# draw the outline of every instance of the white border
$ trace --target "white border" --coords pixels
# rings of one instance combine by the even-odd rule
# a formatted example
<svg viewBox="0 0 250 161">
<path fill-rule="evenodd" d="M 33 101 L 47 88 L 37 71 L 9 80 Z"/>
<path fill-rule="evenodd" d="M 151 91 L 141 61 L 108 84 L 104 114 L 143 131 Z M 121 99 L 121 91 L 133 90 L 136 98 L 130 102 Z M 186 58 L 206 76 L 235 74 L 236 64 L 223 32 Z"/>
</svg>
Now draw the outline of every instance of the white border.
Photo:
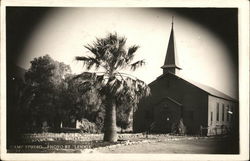
<svg viewBox="0 0 250 161">
<path fill-rule="evenodd" d="M 206 1 L 198 0 L 157 0 L 159 1 L 151 0 L 57 0 L 1 0 L 1 55 L 0 59 L 1 63 L 1 83 L 0 81 L 1 91 L 1 160 L 121 160 L 119 161 L 126 160 L 249 160 L 249 86 L 249 0 L 210 0 Z M 232 8 L 230 7 L 238 8 L 239 16 L 238 23 L 239 21 L 239 84 L 240 124 L 240 155 L 216 155 L 194 154 L 95 154 L 40 154 L 42 153 L 36 154 L 12 154 L 6 153 L 6 99 L 6 39 L 5 35 L 6 31 L 5 26 L 5 6 L 39 6 L 62 7 L 190 7 L 205 7 Z"/>
<path fill-rule="evenodd" d="M 158 1 L 152 0 L 73 0 L 75 1 L 69 0 L 2 0 L 2 4 L 5 6 L 48 6 L 75 7 L 129 7 L 238 7 L 242 7 L 248 5 L 247 0 L 240 0 L 236 1 L 232 0 L 210 0 L 206 1 L 198 0 L 156 0 Z"/>
</svg>

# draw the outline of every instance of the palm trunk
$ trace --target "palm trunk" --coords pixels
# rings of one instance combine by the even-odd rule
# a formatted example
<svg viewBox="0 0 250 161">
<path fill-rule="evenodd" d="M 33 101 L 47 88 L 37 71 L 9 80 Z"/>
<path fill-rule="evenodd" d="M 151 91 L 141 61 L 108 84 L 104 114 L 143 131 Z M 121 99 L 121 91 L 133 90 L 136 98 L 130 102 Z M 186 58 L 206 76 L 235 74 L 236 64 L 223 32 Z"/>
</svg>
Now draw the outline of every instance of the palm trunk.
<svg viewBox="0 0 250 161">
<path fill-rule="evenodd" d="M 117 137 L 116 120 L 116 106 L 113 100 L 112 99 L 108 99 L 110 100 L 107 100 L 107 104 L 105 117 L 104 124 L 104 141 L 112 142 L 116 142 L 117 141 Z"/>
</svg>

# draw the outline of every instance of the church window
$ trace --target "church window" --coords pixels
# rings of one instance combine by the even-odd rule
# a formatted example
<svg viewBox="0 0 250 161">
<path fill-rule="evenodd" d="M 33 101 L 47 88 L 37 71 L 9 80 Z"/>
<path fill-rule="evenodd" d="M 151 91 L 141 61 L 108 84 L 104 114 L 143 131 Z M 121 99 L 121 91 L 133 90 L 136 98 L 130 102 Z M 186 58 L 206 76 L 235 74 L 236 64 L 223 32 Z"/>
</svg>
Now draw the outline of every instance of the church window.
<svg viewBox="0 0 250 161">
<path fill-rule="evenodd" d="M 233 117 L 232 119 L 233 115 L 233 108 L 232 105 L 229 109 L 229 113 L 230 117 L 229 115 L 229 120 L 232 121 Z"/>
<path fill-rule="evenodd" d="M 229 115 L 230 108 L 229 110 L 229 105 L 227 105 L 226 120 L 229 121 L 230 113 Z"/>
<path fill-rule="evenodd" d="M 216 111 L 217 110 L 216 116 L 216 120 L 219 121 L 219 103 L 217 103 Z"/>
<path fill-rule="evenodd" d="M 210 117 L 211 123 L 213 120 L 213 112 L 211 112 L 211 117 L 210 115 L 211 119 Z"/>
<path fill-rule="evenodd" d="M 225 111 L 224 113 L 225 109 L 224 104 L 222 104 L 222 121 L 224 121 L 224 117 Z"/>
</svg>

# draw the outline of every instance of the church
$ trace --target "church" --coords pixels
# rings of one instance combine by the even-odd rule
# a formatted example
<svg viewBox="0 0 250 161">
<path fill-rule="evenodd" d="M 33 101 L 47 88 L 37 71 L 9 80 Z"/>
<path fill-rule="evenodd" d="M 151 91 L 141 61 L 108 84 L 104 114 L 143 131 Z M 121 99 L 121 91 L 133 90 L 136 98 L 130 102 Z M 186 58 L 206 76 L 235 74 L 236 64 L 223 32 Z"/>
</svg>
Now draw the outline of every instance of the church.
<svg viewBox="0 0 250 161">
<path fill-rule="evenodd" d="M 173 125 L 177 123 L 181 120 L 185 126 L 187 134 L 196 135 L 207 135 L 205 136 L 227 134 L 233 131 L 238 131 L 238 101 L 213 88 L 178 76 L 178 71 L 181 69 L 177 63 L 173 23 L 172 21 L 172 26 L 166 54 L 165 61 L 162 67 L 163 73 L 155 80 L 149 84 L 151 91 L 151 95 L 141 100 L 138 106 L 138 110 L 134 113 L 133 128 L 134 132 L 170 133 L 172 132 Z"/>
</svg>

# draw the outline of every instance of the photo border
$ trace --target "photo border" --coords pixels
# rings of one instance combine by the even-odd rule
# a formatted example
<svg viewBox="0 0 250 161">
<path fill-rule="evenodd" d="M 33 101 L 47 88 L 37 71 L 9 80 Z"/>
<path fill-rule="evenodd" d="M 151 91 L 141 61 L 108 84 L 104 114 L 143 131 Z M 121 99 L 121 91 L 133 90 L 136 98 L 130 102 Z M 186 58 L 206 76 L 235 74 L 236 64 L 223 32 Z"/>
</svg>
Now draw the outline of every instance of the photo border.
<svg viewBox="0 0 250 161">
<path fill-rule="evenodd" d="M 233 0 L 211 0 L 207 1 L 197 0 L 160 0 L 156 1 L 152 0 L 109 0 L 61 0 L 57 1 L 53 0 L 1 0 L 1 58 L 0 56 L 1 63 L 1 83 L 0 81 L 1 91 L 1 159 L 6 160 L 122 160 L 196 160 L 249 160 L 249 1 L 245 0 L 241 0 L 237 1 Z M 6 6 L 31 6 L 54 7 L 171 7 L 198 8 L 209 8 L 213 7 L 218 8 L 238 8 L 238 27 L 239 31 L 238 35 L 239 51 L 239 105 L 240 113 L 239 111 L 240 139 L 240 154 L 236 155 L 226 154 L 228 155 L 198 154 L 105 154 L 100 153 L 88 154 L 58 154 L 60 153 L 52 154 L 31 153 L 13 154 L 7 153 L 6 146 L 6 25 L 5 27 L 6 21 L 5 17 L 6 15 Z"/>
</svg>

